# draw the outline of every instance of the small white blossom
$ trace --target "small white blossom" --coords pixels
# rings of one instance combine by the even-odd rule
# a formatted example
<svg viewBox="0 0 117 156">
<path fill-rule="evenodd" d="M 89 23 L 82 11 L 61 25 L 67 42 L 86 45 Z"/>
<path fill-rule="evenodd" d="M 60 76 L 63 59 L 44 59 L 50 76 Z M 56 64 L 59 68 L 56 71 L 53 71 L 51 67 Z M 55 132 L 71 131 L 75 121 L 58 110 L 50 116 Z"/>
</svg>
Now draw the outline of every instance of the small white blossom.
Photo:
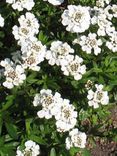
<svg viewBox="0 0 117 156">
<path fill-rule="evenodd" d="M 22 40 L 29 39 L 33 38 L 34 34 L 31 30 L 32 29 L 30 29 L 27 27 L 19 27 L 15 25 L 15 27 L 14 25 L 12 29 L 13 31 L 12 32 L 16 40 L 20 40 L 21 41 Z"/>
<path fill-rule="evenodd" d="M 72 147 L 86 148 L 85 147 L 86 143 L 86 139 L 87 137 L 85 133 L 84 132 L 80 132 L 77 128 L 74 129 L 69 132 L 69 137 L 66 138 L 66 149 L 68 150 Z"/>
<path fill-rule="evenodd" d="M 27 155 L 32 156 L 39 156 L 40 152 L 40 146 L 35 143 L 34 141 L 30 140 L 29 140 L 25 142 L 25 149 L 24 150 L 20 150 L 20 148 L 18 147 L 16 152 L 16 156 L 29 156 Z"/>
<path fill-rule="evenodd" d="M 97 35 L 94 33 L 89 33 L 87 37 L 83 35 L 83 36 L 80 37 L 79 45 L 80 44 L 81 45 L 83 52 L 84 50 L 87 54 L 91 54 L 92 50 L 93 50 L 95 55 L 99 55 L 97 54 L 101 53 L 101 49 L 102 48 L 98 47 L 102 45 L 102 40 L 101 39 L 97 39 Z"/>
<path fill-rule="evenodd" d="M 66 59 L 68 54 L 70 54 L 74 53 L 74 49 L 71 48 L 68 44 L 69 43 L 64 42 L 66 43 L 64 43 L 60 41 L 53 41 L 51 44 L 50 50 L 48 51 L 47 51 L 46 55 L 46 59 L 49 60 L 49 64 L 52 65 L 57 64 L 58 66 L 62 64 L 66 64 L 67 60 Z"/>
<path fill-rule="evenodd" d="M 44 0 L 42 1 L 47 1 L 53 5 L 60 5 L 65 1 L 63 0 Z"/>
<path fill-rule="evenodd" d="M 76 121 L 77 116 L 77 112 L 75 111 L 75 107 L 72 105 L 71 105 L 69 100 L 65 99 L 63 99 L 60 110 L 58 112 L 55 117 L 56 121 L 57 131 L 61 132 L 65 132 L 70 130 L 71 129 L 76 125 L 77 119 Z"/>
<path fill-rule="evenodd" d="M 74 33 L 81 33 L 88 29 L 90 25 L 90 16 L 89 9 L 88 7 L 84 7 L 79 5 L 78 6 L 72 5 L 68 5 L 68 10 L 65 10 L 62 15 L 62 23 L 64 26 L 68 26 L 66 28 L 66 30 L 71 32 Z"/>
<path fill-rule="evenodd" d="M 75 80 L 79 80 L 83 77 L 82 76 L 86 71 L 86 66 L 84 65 L 82 65 L 83 59 L 80 57 L 76 55 L 75 57 L 71 55 L 69 55 L 68 59 L 68 63 L 66 65 L 62 65 L 61 68 L 62 72 L 63 70 L 64 75 L 68 75 L 66 76 L 70 75 L 73 76 Z"/>
<path fill-rule="evenodd" d="M 94 108 L 98 108 L 99 106 L 99 104 L 106 105 L 110 102 L 109 101 L 108 92 L 107 91 L 103 91 L 103 85 L 100 85 L 96 84 L 95 87 L 96 87 L 96 91 L 93 91 L 91 88 L 88 92 L 88 93 L 87 97 L 89 101 L 88 102 L 89 106 L 93 106 Z"/>
<path fill-rule="evenodd" d="M 23 67 L 20 65 L 16 65 L 11 61 L 9 60 L 11 59 L 6 59 L 0 62 L 1 67 L 2 66 L 5 68 L 4 75 L 6 77 L 6 81 L 4 83 L 3 81 L 3 86 L 7 87 L 9 89 L 13 88 L 14 86 L 18 86 L 23 83 L 23 82 L 26 78 L 26 75 L 25 75 Z"/>
<path fill-rule="evenodd" d="M 116 31 L 112 33 L 109 39 L 111 41 L 107 41 L 106 44 L 107 47 L 114 52 L 117 52 L 117 32 Z"/>
<path fill-rule="evenodd" d="M 115 28 L 112 23 L 111 20 L 113 16 L 113 15 L 109 13 L 109 11 L 111 7 L 112 6 L 107 6 L 105 9 L 94 7 L 93 10 L 94 13 L 92 14 L 94 14 L 92 18 L 91 17 L 91 22 L 93 25 L 97 24 L 98 26 L 98 30 L 97 32 L 98 36 L 105 36 L 111 34 L 115 29 Z"/>
<path fill-rule="evenodd" d="M 51 90 L 47 89 L 48 90 L 42 89 L 40 92 L 40 94 L 36 94 L 36 96 L 34 98 L 33 105 L 36 106 L 40 105 L 42 106 L 42 110 L 38 111 L 38 113 L 37 113 L 39 118 L 44 118 L 44 116 L 47 120 L 48 119 L 52 118 L 53 115 L 57 115 L 55 114 L 58 113 L 60 105 L 62 102 L 61 102 L 62 100 L 61 95 L 57 92 L 56 91 L 55 95 L 53 95 Z"/>
<path fill-rule="evenodd" d="M 113 13 L 113 17 L 117 18 L 117 5 L 113 4 L 111 7 L 111 9 Z"/>
<path fill-rule="evenodd" d="M 17 9 L 19 11 L 23 11 L 23 9 L 27 9 L 28 11 L 32 9 L 34 5 L 35 4 L 33 0 L 6 0 L 7 3 L 12 4 L 12 7 L 15 11 Z"/>
<path fill-rule="evenodd" d="M 25 27 L 31 29 L 31 31 L 35 34 L 36 34 L 40 31 L 38 30 L 40 25 L 39 25 L 38 21 L 35 16 L 35 15 L 29 12 L 25 12 L 27 13 L 25 15 L 21 15 L 18 20 L 21 27 Z"/>
<path fill-rule="evenodd" d="M 104 4 L 109 4 L 111 0 L 96 0 L 96 6 L 100 7 L 104 7 L 106 5 Z"/>
<path fill-rule="evenodd" d="M 4 19 L 1 15 L 0 13 L 0 27 L 3 27 L 4 25 Z"/>
</svg>

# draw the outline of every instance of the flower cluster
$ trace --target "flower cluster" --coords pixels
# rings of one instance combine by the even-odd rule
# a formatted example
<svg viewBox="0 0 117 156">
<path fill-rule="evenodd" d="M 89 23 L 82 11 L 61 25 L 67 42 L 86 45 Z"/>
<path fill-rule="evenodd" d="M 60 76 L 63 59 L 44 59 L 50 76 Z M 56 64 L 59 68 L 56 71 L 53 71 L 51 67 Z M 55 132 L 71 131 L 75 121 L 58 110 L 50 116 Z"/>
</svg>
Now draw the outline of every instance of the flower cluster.
<svg viewBox="0 0 117 156">
<path fill-rule="evenodd" d="M 94 8 L 88 7 L 88 14 L 90 18 L 86 18 L 89 19 L 90 22 L 88 22 L 83 18 L 86 23 L 83 23 L 83 20 L 80 21 L 81 22 L 80 25 L 82 29 L 84 24 L 84 26 L 88 25 L 88 29 L 91 26 L 89 25 L 96 26 L 97 32 L 98 33 L 90 32 L 87 36 L 83 35 L 78 35 L 78 38 L 73 41 L 74 44 L 79 44 L 82 48 L 82 50 L 86 52 L 88 54 L 90 54 L 92 51 L 93 50 L 95 55 L 99 55 L 97 54 L 101 53 L 101 48 L 100 46 L 105 42 L 107 47 L 114 52 L 116 52 L 117 50 L 117 45 L 116 47 L 117 40 L 117 36 L 116 29 L 113 24 L 113 18 L 117 18 L 117 5 L 109 5 L 109 3 L 111 1 L 107 0 L 98 0 L 97 3 L 101 5 L 99 7 L 95 6 Z M 73 16 L 74 9 L 70 6 L 68 6 L 69 10 L 65 10 L 62 17 L 62 21 L 63 25 L 68 25 L 67 30 L 72 32 L 76 32 L 76 33 L 80 32 L 78 26 L 77 26 L 78 24 L 74 25 L 74 28 L 73 25 L 74 24 L 73 20 L 74 14 Z M 105 37 L 104 40 L 104 42 L 102 42 L 101 37 Z M 105 8 L 103 8 L 105 3 L 108 4 Z M 71 28 L 72 27 L 77 30 L 73 31 Z M 80 6 L 74 6 L 77 7 L 82 7 Z M 84 29 L 84 31 L 80 31 L 83 32 L 87 29 Z M 70 8 L 72 8 L 71 10 L 70 12 Z M 79 23 L 79 19 L 78 22 Z M 87 22 L 88 24 L 86 24 Z"/>
<path fill-rule="evenodd" d="M 20 151 L 20 147 L 18 147 L 16 152 L 16 156 L 38 156 L 40 153 L 40 146 L 35 143 L 34 141 L 30 140 L 29 140 L 25 142 L 25 149 L 21 150 Z"/>
<path fill-rule="evenodd" d="M 59 66 L 61 66 L 61 70 L 63 71 L 64 75 L 69 75 L 73 76 L 75 80 L 78 80 L 82 78 L 82 76 L 86 71 L 86 66 L 81 64 L 83 63 L 83 59 L 80 57 L 76 55 L 75 56 L 71 54 L 74 54 L 74 49 L 71 48 L 68 44 L 69 43 L 64 43 L 60 41 L 53 41 L 51 45 L 50 50 L 48 50 L 46 54 L 46 58 L 48 61 L 50 65 L 54 65 L 55 64 Z"/>
<path fill-rule="evenodd" d="M 98 47 L 102 45 L 102 40 L 100 39 L 96 39 L 97 35 L 94 33 L 89 33 L 87 37 L 84 35 L 82 36 L 78 39 L 74 40 L 74 43 L 77 43 L 81 45 L 83 52 L 84 50 L 87 54 L 91 54 L 92 50 L 93 50 L 95 55 L 99 55 L 97 54 L 101 53 L 101 49 L 102 48 Z"/>
<path fill-rule="evenodd" d="M 17 9 L 19 11 L 23 11 L 23 9 L 27 9 L 28 11 L 32 9 L 35 4 L 33 0 L 6 0 L 7 3 L 12 4 L 12 7 L 15 11 Z"/>
<path fill-rule="evenodd" d="M 4 25 L 4 19 L 1 15 L 0 13 L 0 27 L 3 27 Z"/>
<path fill-rule="evenodd" d="M 66 99 L 62 99 L 60 94 L 57 92 L 53 95 L 51 90 L 47 89 L 49 90 L 42 89 L 40 92 L 40 94 L 36 94 L 34 98 L 33 105 L 36 106 L 41 105 L 42 109 L 37 113 L 39 118 L 43 118 L 45 117 L 47 119 L 53 118 L 51 117 L 54 116 L 56 120 L 57 131 L 62 132 L 68 131 L 73 128 L 76 124 L 77 112 L 76 113 L 75 108 L 71 103 L 70 105 L 70 101 Z"/>
<path fill-rule="evenodd" d="M 90 25 L 90 21 L 91 17 L 90 18 L 89 8 L 87 7 L 83 7 L 79 5 L 77 6 L 73 5 L 69 5 L 67 10 L 64 11 L 62 15 L 62 23 L 64 26 L 68 26 L 66 28 L 66 30 L 71 32 L 74 33 L 81 33 L 88 29 Z"/>
<path fill-rule="evenodd" d="M 20 25 L 19 27 L 15 25 L 14 27 L 13 25 L 13 32 L 12 32 L 16 40 L 19 40 L 19 42 L 22 42 L 26 40 L 27 38 L 27 40 L 31 39 L 29 40 L 33 39 L 34 35 L 35 35 L 40 31 L 38 30 L 40 25 L 39 25 L 38 21 L 35 17 L 34 14 L 33 14 L 29 12 L 28 11 L 25 15 L 21 15 L 19 19 L 18 20 Z"/>
<path fill-rule="evenodd" d="M 56 5 L 54 6 L 59 5 L 60 5 L 65 1 L 63 0 L 44 0 L 42 1 L 47 1 L 53 5 Z"/>
<path fill-rule="evenodd" d="M 104 86 L 100 84 L 101 85 L 95 84 L 95 86 L 96 90 L 94 91 L 91 89 L 88 90 L 88 94 L 87 97 L 89 101 L 88 102 L 89 106 L 93 106 L 94 108 L 98 108 L 99 106 L 99 104 L 106 105 L 110 102 L 109 101 L 108 92 L 103 90 Z"/>
<path fill-rule="evenodd" d="M 86 143 L 86 139 L 87 137 L 85 133 L 84 132 L 80 132 L 77 128 L 73 129 L 69 132 L 69 137 L 66 138 L 66 149 L 68 149 L 68 150 L 72 147 L 86 148 L 85 147 Z"/>
<path fill-rule="evenodd" d="M 12 62 L 9 58 L 6 58 L 6 59 L 0 62 L 0 65 L 4 67 L 5 68 L 4 75 L 6 77 L 6 81 L 4 83 L 3 81 L 3 86 L 4 86 L 10 89 L 14 87 L 15 86 L 17 86 L 23 83 L 23 82 L 26 78 L 25 72 L 23 67 L 21 65 L 17 65 Z"/>
</svg>

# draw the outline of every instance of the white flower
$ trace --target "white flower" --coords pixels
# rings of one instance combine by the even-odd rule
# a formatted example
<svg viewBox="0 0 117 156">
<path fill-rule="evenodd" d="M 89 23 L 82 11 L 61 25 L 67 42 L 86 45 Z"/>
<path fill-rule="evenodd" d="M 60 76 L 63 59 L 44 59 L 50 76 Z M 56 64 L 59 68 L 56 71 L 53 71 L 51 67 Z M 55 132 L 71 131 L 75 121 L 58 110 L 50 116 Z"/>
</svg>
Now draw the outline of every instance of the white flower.
<svg viewBox="0 0 117 156">
<path fill-rule="evenodd" d="M 32 9 L 34 5 L 35 4 L 33 0 L 6 0 L 7 3 L 12 4 L 12 7 L 15 11 L 17 9 L 19 11 L 23 11 L 23 9 L 27 9 L 28 11 Z"/>
<path fill-rule="evenodd" d="M 71 48 L 68 44 L 69 43 L 64 42 L 66 43 L 64 43 L 60 41 L 53 41 L 51 44 L 50 50 L 48 51 L 47 51 L 46 55 L 46 59 L 49 60 L 49 64 L 52 65 L 57 64 L 58 66 L 62 64 L 66 64 L 66 60 L 67 62 L 66 58 L 68 54 L 70 54 L 74 53 L 74 49 Z"/>
<path fill-rule="evenodd" d="M 88 102 L 89 106 L 93 106 L 94 108 L 98 108 L 99 106 L 99 104 L 106 105 L 110 102 L 109 101 L 108 92 L 107 91 L 103 91 L 103 85 L 100 85 L 96 84 L 95 87 L 96 87 L 96 91 L 93 91 L 91 88 L 88 92 L 88 93 L 87 97 L 89 101 Z"/>
<path fill-rule="evenodd" d="M 27 155 L 34 156 L 38 156 L 40 153 L 40 146 L 35 143 L 34 141 L 30 140 L 29 140 L 25 142 L 25 149 L 21 151 L 18 146 L 16 153 L 16 156 L 29 156 Z"/>
<path fill-rule="evenodd" d="M 86 148 L 85 147 L 86 143 L 86 139 L 87 137 L 85 133 L 84 132 L 80 132 L 77 128 L 74 129 L 69 132 L 69 137 L 66 138 L 66 149 L 68 149 L 68 150 L 72 147 Z"/>
<path fill-rule="evenodd" d="M 72 105 L 71 105 L 69 100 L 65 99 L 64 98 L 61 104 L 61 107 L 58 112 L 55 116 L 56 121 L 57 131 L 62 132 L 68 131 L 73 128 L 76 124 L 77 120 L 76 121 L 77 115 L 77 113 L 74 109 L 76 108 Z"/>
<path fill-rule="evenodd" d="M 113 15 L 116 19 L 117 17 L 117 5 L 113 4 L 111 7 L 112 13 L 113 11 Z"/>
<path fill-rule="evenodd" d="M 65 10 L 62 15 L 62 23 L 64 26 L 68 26 L 66 28 L 66 30 L 71 32 L 73 33 L 77 32 L 76 33 L 80 32 L 79 33 L 83 32 L 89 28 L 90 24 L 90 17 L 89 8 L 87 7 L 83 7 L 79 5 L 78 6 L 72 5 L 68 5 L 68 10 Z"/>
<path fill-rule="evenodd" d="M 106 44 L 107 47 L 114 52 L 117 52 L 117 32 L 115 30 L 111 35 L 109 39 L 111 40 L 109 41 L 107 41 Z"/>
<path fill-rule="evenodd" d="M 97 32 L 98 36 L 105 36 L 111 34 L 115 29 L 115 28 L 112 23 L 111 20 L 113 16 L 114 15 L 110 14 L 110 10 L 111 6 L 107 6 L 105 9 L 94 7 L 93 10 L 92 9 L 94 15 L 93 16 L 91 19 L 91 22 L 93 25 L 96 24 L 98 25 L 98 30 Z"/>
<path fill-rule="evenodd" d="M 1 15 L 0 13 L 0 27 L 3 27 L 4 25 L 4 19 Z"/>
<path fill-rule="evenodd" d="M 58 113 L 60 105 L 62 102 L 61 102 L 62 100 L 61 95 L 57 92 L 56 91 L 55 95 L 53 95 L 51 90 L 47 89 L 48 90 L 42 89 L 40 92 L 40 94 L 36 94 L 36 96 L 34 98 L 33 105 L 36 106 L 40 105 L 42 106 L 42 110 L 38 111 L 38 113 L 37 113 L 39 118 L 43 118 L 45 117 L 46 119 L 50 119 L 54 114 L 55 116 L 57 112 Z"/>
<path fill-rule="evenodd" d="M 33 38 L 34 34 L 32 31 L 30 31 L 32 30 L 27 27 L 19 27 L 15 25 L 15 27 L 14 25 L 12 29 L 14 30 L 12 32 L 16 40 L 20 40 L 21 41 L 22 40 L 29 39 Z"/>
<path fill-rule="evenodd" d="M 96 0 L 96 6 L 100 7 L 104 7 L 106 5 L 104 4 L 109 4 L 111 0 Z"/>
<path fill-rule="evenodd" d="M 11 59 L 6 59 L 3 61 L 1 61 L 0 65 L 1 63 L 1 67 L 2 66 L 5 68 L 4 75 L 6 77 L 6 81 L 4 83 L 3 81 L 3 86 L 7 87 L 9 89 L 13 88 L 14 86 L 18 86 L 23 83 L 23 82 L 26 78 L 26 75 L 25 75 L 23 67 L 20 65 L 16 65 L 11 61 L 9 60 Z"/>
<path fill-rule="evenodd" d="M 98 47 L 102 45 L 102 40 L 101 39 L 97 39 L 97 35 L 94 33 L 89 33 L 87 37 L 83 35 L 83 36 L 80 37 L 80 39 L 79 43 L 81 46 L 83 51 L 84 51 L 88 54 L 90 54 L 92 51 L 93 50 L 95 55 L 99 55 L 97 54 L 101 53 L 101 49 L 102 48 Z"/>
<path fill-rule="evenodd" d="M 62 65 L 61 68 L 62 72 L 63 70 L 64 75 L 68 75 L 66 76 L 71 75 L 73 76 L 75 80 L 79 80 L 83 77 L 82 76 L 86 71 L 86 66 L 84 65 L 82 65 L 83 59 L 76 55 L 75 57 L 71 55 L 69 55 L 68 59 L 67 57 L 68 61 L 67 65 Z"/>
<path fill-rule="evenodd" d="M 21 27 L 25 27 L 31 29 L 31 31 L 34 33 L 32 34 L 36 34 L 40 31 L 38 30 L 40 25 L 39 25 L 38 21 L 35 17 L 35 15 L 29 12 L 25 12 L 27 13 L 25 15 L 21 15 L 19 19 L 18 20 Z"/>
<path fill-rule="evenodd" d="M 39 71 L 40 69 L 40 67 L 38 65 L 40 62 L 38 58 L 40 56 L 36 55 L 32 55 L 34 54 L 29 55 L 28 56 L 25 52 L 22 56 L 23 63 L 22 66 L 25 70 L 26 69 L 28 68 L 35 71 Z"/>
<path fill-rule="evenodd" d="M 42 1 L 47 1 L 53 5 L 60 5 L 65 1 L 63 0 L 44 0 Z"/>
<path fill-rule="evenodd" d="M 29 40 L 22 41 L 20 42 L 22 54 L 27 54 L 27 56 L 30 56 L 32 54 L 36 56 L 37 58 L 38 56 L 38 61 L 39 63 L 43 61 L 46 53 L 46 46 L 44 45 L 42 45 L 41 41 L 38 41 L 37 38 L 33 38 L 33 41 Z"/>
</svg>

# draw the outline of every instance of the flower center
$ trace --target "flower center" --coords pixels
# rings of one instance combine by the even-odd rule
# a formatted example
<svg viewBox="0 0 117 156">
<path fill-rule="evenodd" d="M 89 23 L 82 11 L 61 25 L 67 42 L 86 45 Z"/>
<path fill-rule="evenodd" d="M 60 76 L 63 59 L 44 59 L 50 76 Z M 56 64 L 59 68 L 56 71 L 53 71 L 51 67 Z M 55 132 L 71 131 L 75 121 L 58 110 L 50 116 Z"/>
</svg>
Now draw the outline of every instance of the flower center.
<svg viewBox="0 0 117 156">
<path fill-rule="evenodd" d="M 96 39 L 90 39 L 89 38 L 88 43 L 91 47 L 95 47 L 96 45 Z"/>
<path fill-rule="evenodd" d="M 101 92 L 97 92 L 97 99 L 100 100 L 102 99 L 103 95 L 103 93 Z"/>
<path fill-rule="evenodd" d="M 79 22 L 80 21 L 82 17 L 82 13 L 80 12 L 76 12 L 74 15 L 74 20 L 75 22 Z"/>
<path fill-rule="evenodd" d="M 72 71 L 77 71 L 79 66 L 79 64 L 78 63 L 74 63 L 70 65 L 71 72 Z"/>
<path fill-rule="evenodd" d="M 47 107 L 54 102 L 53 101 L 53 100 L 51 96 L 46 96 L 45 98 L 44 96 L 43 103 L 45 107 Z"/>
<path fill-rule="evenodd" d="M 35 61 L 34 57 L 30 57 L 26 59 L 27 64 L 29 64 L 30 65 L 35 63 Z"/>
<path fill-rule="evenodd" d="M 67 120 L 71 115 L 70 110 L 65 110 L 67 109 L 63 110 L 64 116 Z"/>
<path fill-rule="evenodd" d="M 21 28 L 21 32 L 26 35 L 30 32 L 26 29 L 24 28 L 23 28 Z"/>
<path fill-rule="evenodd" d="M 8 77 L 12 78 L 13 79 L 17 78 L 16 77 L 16 73 L 17 72 L 13 71 L 8 73 Z"/>
<path fill-rule="evenodd" d="M 38 52 L 41 50 L 40 46 L 39 46 L 35 44 L 32 45 L 32 49 L 33 49 Z"/>
</svg>

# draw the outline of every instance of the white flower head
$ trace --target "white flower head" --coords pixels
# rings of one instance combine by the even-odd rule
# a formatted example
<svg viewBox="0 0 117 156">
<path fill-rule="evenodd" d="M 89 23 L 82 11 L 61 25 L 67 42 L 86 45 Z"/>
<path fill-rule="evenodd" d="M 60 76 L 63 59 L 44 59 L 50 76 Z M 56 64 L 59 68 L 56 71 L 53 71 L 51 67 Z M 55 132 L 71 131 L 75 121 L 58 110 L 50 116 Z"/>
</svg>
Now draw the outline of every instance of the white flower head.
<svg viewBox="0 0 117 156">
<path fill-rule="evenodd" d="M 109 101 L 108 92 L 107 91 L 103 91 L 103 85 L 100 85 L 96 84 L 95 87 L 96 87 L 96 91 L 93 91 L 91 88 L 88 92 L 88 93 L 87 97 L 89 101 L 88 102 L 89 106 L 93 106 L 94 108 L 98 108 L 99 106 L 99 104 L 106 105 L 110 102 Z"/>
<path fill-rule="evenodd" d="M 4 25 L 4 19 L 1 15 L 0 13 L 0 27 L 3 27 Z"/>
<path fill-rule="evenodd" d="M 25 149 L 21 151 L 18 146 L 16 153 L 16 156 L 29 156 L 27 155 L 34 156 L 38 156 L 40 153 L 40 146 L 35 143 L 34 141 L 30 140 L 29 140 L 25 142 Z"/>
<path fill-rule="evenodd" d="M 46 59 L 49 60 L 49 64 L 54 65 L 54 64 L 58 65 L 58 66 L 62 64 L 66 64 L 67 62 L 66 58 L 67 58 L 68 55 L 74 53 L 74 49 L 71 48 L 68 44 L 69 43 L 64 42 L 66 43 L 64 43 L 60 41 L 53 41 L 51 44 L 50 50 L 48 51 L 47 51 L 46 55 Z"/>
<path fill-rule="evenodd" d="M 82 76 L 86 71 L 86 66 L 84 65 L 82 65 L 83 59 L 80 57 L 76 55 L 75 57 L 71 55 L 69 55 L 68 59 L 68 63 L 66 65 L 62 65 L 61 68 L 62 72 L 63 70 L 64 75 L 68 75 L 66 76 L 70 75 L 73 76 L 75 80 L 79 80 L 83 77 Z"/>
<path fill-rule="evenodd" d="M 55 116 L 57 112 L 58 114 L 59 109 L 62 99 L 60 94 L 56 92 L 55 95 L 53 95 L 51 90 L 47 89 L 48 90 L 42 89 L 40 92 L 40 94 L 36 94 L 35 99 L 34 97 L 33 105 L 36 106 L 40 105 L 42 106 L 42 110 L 38 111 L 38 113 L 37 113 L 39 118 L 43 118 L 45 117 L 46 119 L 50 119 L 54 114 Z"/>
<path fill-rule="evenodd" d="M 63 99 L 60 110 L 59 111 L 56 115 L 55 117 L 56 121 L 57 131 L 61 132 L 65 132 L 68 131 L 73 128 L 76 124 L 77 120 L 76 121 L 77 116 L 77 112 L 75 111 L 75 107 L 72 105 L 71 105 L 69 100 L 65 99 Z"/>
<path fill-rule="evenodd" d="M 88 7 L 84 7 L 79 5 L 78 6 L 72 5 L 68 5 L 68 10 L 65 10 L 62 15 L 62 23 L 64 26 L 68 26 L 66 28 L 66 30 L 71 32 L 74 33 L 81 33 L 88 29 L 90 25 L 90 16 L 89 9 Z"/>
<path fill-rule="evenodd" d="M 95 55 L 99 55 L 97 54 L 101 53 L 101 48 L 100 47 L 102 44 L 102 40 L 100 39 L 95 38 L 98 36 L 94 33 L 89 33 L 87 37 L 83 35 L 83 36 L 80 37 L 80 39 L 79 43 L 81 46 L 83 51 L 84 51 L 88 54 L 90 54 L 92 51 L 93 50 Z"/>
<path fill-rule="evenodd" d="M 106 44 L 107 47 L 114 52 L 117 52 L 117 32 L 115 30 L 110 36 L 109 40 L 111 41 L 107 41 Z"/>
<path fill-rule="evenodd" d="M 84 132 L 80 132 L 77 128 L 74 129 L 69 132 L 69 137 L 66 138 L 66 149 L 68 150 L 72 147 L 86 148 L 85 147 L 86 143 L 86 139 L 87 137 L 85 133 Z"/>
<path fill-rule="evenodd" d="M 44 0 L 42 1 L 47 1 L 53 5 L 56 5 L 54 6 L 59 5 L 60 5 L 65 1 L 63 0 Z"/>
<path fill-rule="evenodd" d="M 6 0 L 7 3 L 12 4 L 12 7 L 15 11 L 17 9 L 19 11 L 23 11 L 23 9 L 27 9 L 28 11 L 32 9 L 34 5 L 35 4 L 33 0 Z"/>
<path fill-rule="evenodd" d="M 23 82 L 26 78 L 26 76 L 24 72 L 25 72 L 22 66 L 20 65 L 16 65 L 11 61 L 9 60 L 11 59 L 6 59 L 2 61 L 1 60 L 1 64 L 0 62 L 1 66 L 3 66 L 5 68 L 4 75 L 6 78 L 5 82 L 3 82 L 3 86 L 8 87 L 6 88 L 11 89 L 15 86 L 18 86 L 23 83 Z"/>
<path fill-rule="evenodd" d="M 36 34 L 40 31 L 38 30 L 40 25 L 38 22 L 38 21 L 33 13 L 28 12 L 27 11 L 25 15 L 21 15 L 18 20 L 21 27 L 25 27 L 31 29 L 31 31 L 35 34 Z"/>
</svg>

